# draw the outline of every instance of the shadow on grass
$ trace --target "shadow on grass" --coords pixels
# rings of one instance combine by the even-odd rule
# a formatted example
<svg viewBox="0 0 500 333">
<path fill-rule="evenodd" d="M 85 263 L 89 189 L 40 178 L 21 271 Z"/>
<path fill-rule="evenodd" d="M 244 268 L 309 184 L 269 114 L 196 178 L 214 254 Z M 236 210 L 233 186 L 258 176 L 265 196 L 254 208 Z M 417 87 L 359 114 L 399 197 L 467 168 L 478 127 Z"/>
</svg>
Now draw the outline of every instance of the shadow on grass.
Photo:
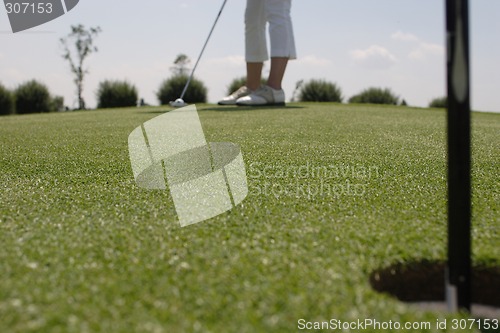
<svg viewBox="0 0 500 333">
<path fill-rule="evenodd" d="M 162 110 L 140 110 L 135 113 L 148 114 L 162 114 L 170 111 L 174 109 L 167 109 L 169 108 Z"/>
<path fill-rule="evenodd" d="M 281 110 L 294 109 L 301 109 L 305 108 L 304 106 L 288 105 L 284 106 L 215 106 L 201 107 L 197 110 L 200 111 L 208 111 L 229 112 L 248 111 L 253 110 L 273 110 L 277 109 Z"/>
<path fill-rule="evenodd" d="M 235 112 L 257 110 L 273 110 L 280 109 L 278 110 L 297 109 L 302 109 L 306 107 L 302 106 L 291 105 L 281 106 L 247 106 L 249 107 L 243 106 L 223 106 L 211 105 L 209 106 L 203 106 L 197 107 L 197 111 L 206 111 L 229 112 Z M 152 114 L 160 114 L 168 112 L 176 109 L 171 107 L 166 107 L 165 109 L 157 110 L 159 109 L 149 110 L 138 110 L 137 113 Z"/>
<path fill-rule="evenodd" d="M 370 278 L 370 283 L 373 289 L 382 293 L 387 293 L 403 302 L 420 303 L 444 302 L 445 298 L 445 269 L 446 265 L 444 262 L 423 260 L 404 264 L 398 263 L 382 269 L 377 270 L 371 273 Z M 496 308 L 495 311 L 500 310 L 500 267 L 475 266 L 472 270 L 472 284 L 471 289 L 472 303 L 476 305 L 485 306 L 492 308 Z M 499 330 L 481 330 L 484 332 L 499 332 Z"/>
</svg>

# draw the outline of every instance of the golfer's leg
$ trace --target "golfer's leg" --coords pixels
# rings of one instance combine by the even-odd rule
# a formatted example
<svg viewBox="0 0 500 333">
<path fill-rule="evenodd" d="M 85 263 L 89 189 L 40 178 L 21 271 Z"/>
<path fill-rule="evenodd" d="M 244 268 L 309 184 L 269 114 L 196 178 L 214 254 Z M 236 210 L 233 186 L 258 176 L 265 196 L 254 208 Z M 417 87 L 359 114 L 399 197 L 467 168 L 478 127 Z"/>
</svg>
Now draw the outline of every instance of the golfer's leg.
<svg viewBox="0 0 500 333">
<path fill-rule="evenodd" d="M 266 29 L 265 0 L 247 0 L 247 4 L 245 14 L 245 48 L 247 67 L 247 87 L 252 90 L 259 88 L 262 74 L 263 62 L 268 59 L 268 54 L 265 27 Z"/>
<path fill-rule="evenodd" d="M 253 91 L 258 89 L 260 87 L 261 83 L 263 64 L 263 62 L 247 62 L 246 69 L 247 67 L 247 79 L 246 84 L 247 88 L 248 88 Z"/>
<path fill-rule="evenodd" d="M 289 59 L 296 59 L 296 53 L 294 37 L 291 16 L 291 0 L 266 0 L 266 7 L 267 19 L 269 22 L 269 30 L 271 45 L 271 68 L 268 83 L 269 86 L 275 89 L 280 89 L 287 65 Z"/>
<path fill-rule="evenodd" d="M 271 57 L 271 66 L 270 73 L 268 78 L 267 85 L 277 90 L 282 89 L 282 81 L 285 73 L 289 58 L 285 57 Z"/>
</svg>

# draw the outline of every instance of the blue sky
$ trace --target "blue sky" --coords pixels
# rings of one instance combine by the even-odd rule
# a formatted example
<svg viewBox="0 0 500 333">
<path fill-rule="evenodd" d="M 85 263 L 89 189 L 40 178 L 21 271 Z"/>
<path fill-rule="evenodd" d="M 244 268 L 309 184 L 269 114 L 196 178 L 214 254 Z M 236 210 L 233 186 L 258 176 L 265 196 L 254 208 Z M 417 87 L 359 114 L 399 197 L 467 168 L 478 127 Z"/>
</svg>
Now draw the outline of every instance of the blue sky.
<svg viewBox="0 0 500 333">
<path fill-rule="evenodd" d="M 90 72 L 85 82 L 84 96 L 89 107 L 96 107 L 95 92 L 100 82 L 106 79 L 127 80 L 137 86 L 140 95 L 150 104 L 157 105 L 155 93 L 162 81 L 171 75 L 170 68 L 177 54 L 186 53 L 194 64 L 223 0 L 80 0 L 78 6 L 63 17 L 23 33 L 11 34 L 5 9 L 0 9 L 0 82 L 9 88 L 14 88 L 22 82 L 35 78 L 47 84 L 52 94 L 64 96 L 66 105 L 76 106 L 75 90 L 68 64 L 61 57 L 62 51 L 58 40 L 68 33 L 71 25 L 100 26 L 103 31 L 96 41 L 99 50 L 86 61 Z M 426 106 L 431 99 L 445 94 L 445 65 L 444 0 L 293 0 L 292 13 L 299 59 L 290 62 L 283 88 L 290 99 L 297 80 L 323 79 L 337 83 L 347 98 L 370 86 L 389 87 L 411 105 Z M 475 110 L 500 112 L 500 100 L 496 97 L 500 89 L 500 42 L 500 0 L 470 0 L 471 14 L 472 78 L 472 105 Z M 227 85 L 234 78 L 245 74 L 243 27 L 244 0 L 229 0 L 197 70 L 196 77 L 204 81 L 209 89 L 209 101 L 215 102 L 225 94 Z"/>
</svg>

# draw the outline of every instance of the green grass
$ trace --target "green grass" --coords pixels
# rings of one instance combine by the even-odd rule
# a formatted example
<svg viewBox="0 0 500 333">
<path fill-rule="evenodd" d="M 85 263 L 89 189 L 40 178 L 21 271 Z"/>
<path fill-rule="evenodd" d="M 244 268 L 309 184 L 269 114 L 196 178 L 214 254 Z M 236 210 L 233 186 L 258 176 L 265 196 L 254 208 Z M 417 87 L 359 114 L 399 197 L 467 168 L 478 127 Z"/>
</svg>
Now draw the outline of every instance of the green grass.
<svg viewBox="0 0 500 333">
<path fill-rule="evenodd" d="M 455 316 L 421 310 L 371 290 L 368 275 L 375 269 L 395 263 L 422 259 L 443 260 L 446 255 L 446 140 L 444 111 L 363 105 L 322 104 L 292 104 L 286 108 L 238 109 L 201 105 L 197 106 L 209 142 L 228 141 L 241 145 L 249 179 L 249 195 L 239 207 L 210 220 L 183 228 L 179 226 L 169 191 L 144 191 L 135 185 L 129 161 L 127 139 L 132 129 L 170 108 L 137 108 L 0 117 L 0 332 L 297 332 L 297 320 L 320 321 L 335 318 L 345 321 L 368 318 L 384 321 L 434 321 Z M 473 113 L 473 262 L 497 267 L 500 261 L 499 198 L 500 115 Z M 357 185 L 357 194 L 326 190 Z M 312 171 L 326 168 L 330 173 L 322 176 Z"/>
</svg>

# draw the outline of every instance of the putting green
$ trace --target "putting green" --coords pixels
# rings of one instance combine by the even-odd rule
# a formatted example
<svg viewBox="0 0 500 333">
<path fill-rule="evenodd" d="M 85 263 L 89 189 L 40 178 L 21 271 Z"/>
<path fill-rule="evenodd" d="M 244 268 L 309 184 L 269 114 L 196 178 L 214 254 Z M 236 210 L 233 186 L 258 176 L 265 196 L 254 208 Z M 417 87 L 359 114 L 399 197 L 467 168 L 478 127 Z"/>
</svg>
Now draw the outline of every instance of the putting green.
<svg viewBox="0 0 500 333">
<path fill-rule="evenodd" d="M 335 320 L 348 322 L 370 318 L 382 322 L 430 322 L 437 333 L 436 320 L 461 318 L 450 314 L 419 310 L 370 289 L 370 273 L 380 267 L 417 260 L 444 260 L 446 253 L 446 154 L 445 111 L 383 106 L 303 103 L 280 108 L 240 108 L 197 105 L 207 142 L 234 142 L 240 146 L 246 166 L 249 194 L 245 200 L 232 210 L 207 221 L 180 228 L 169 191 L 148 191 L 136 187 L 129 160 L 127 138 L 133 129 L 171 107 L 151 107 L 0 117 L 0 331 L 16 332 L 294 332 L 307 323 Z M 473 262 L 496 268 L 500 263 L 499 199 L 500 114 L 473 113 Z"/>
</svg>

